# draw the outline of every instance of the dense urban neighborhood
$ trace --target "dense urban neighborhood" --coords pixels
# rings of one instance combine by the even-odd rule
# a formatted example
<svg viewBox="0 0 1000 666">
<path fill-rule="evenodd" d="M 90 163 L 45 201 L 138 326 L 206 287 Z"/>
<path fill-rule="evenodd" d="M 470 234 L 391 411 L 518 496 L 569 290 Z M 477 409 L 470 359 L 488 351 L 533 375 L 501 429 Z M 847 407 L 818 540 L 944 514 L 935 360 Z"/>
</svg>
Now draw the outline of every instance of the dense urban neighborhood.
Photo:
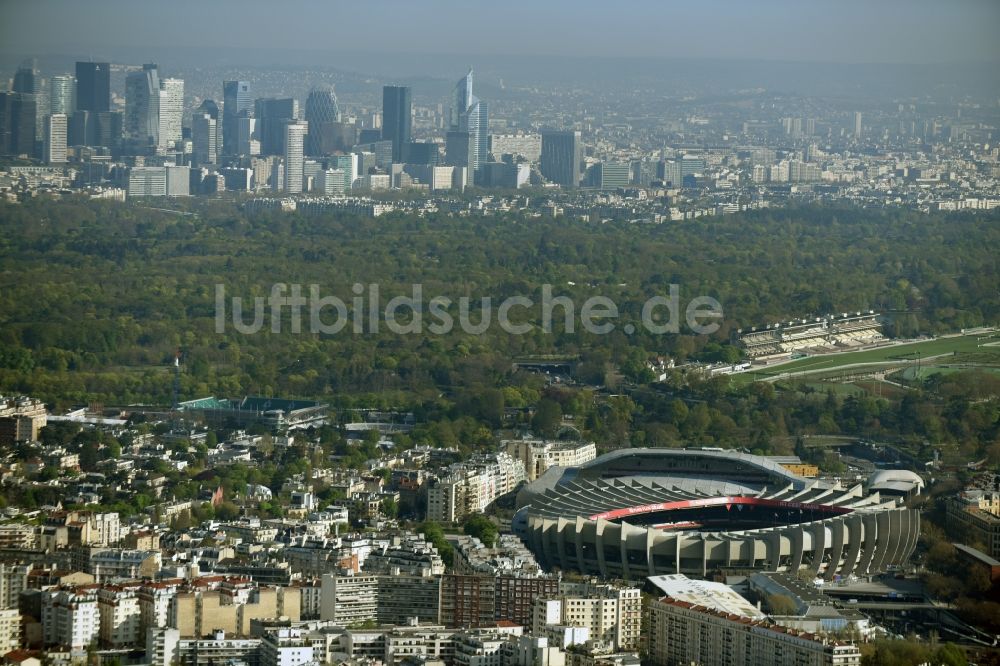
<svg viewBox="0 0 1000 666">
<path fill-rule="evenodd" d="M 1000 263 L 1000 7 L 974 0 L 811 3 L 537 3 L 377 2 L 193 3 L 39 0 L 0 8 L 0 663 L 21 666 L 855 666 L 1000 664 Z"/>
</svg>

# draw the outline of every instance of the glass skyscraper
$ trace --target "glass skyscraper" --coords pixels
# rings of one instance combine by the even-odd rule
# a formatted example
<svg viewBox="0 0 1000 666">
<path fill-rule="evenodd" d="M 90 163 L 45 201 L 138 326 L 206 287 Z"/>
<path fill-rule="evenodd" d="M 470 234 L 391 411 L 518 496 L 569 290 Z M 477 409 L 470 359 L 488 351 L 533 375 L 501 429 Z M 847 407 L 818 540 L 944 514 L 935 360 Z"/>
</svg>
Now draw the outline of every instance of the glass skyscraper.
<svg viewBox="0 0 1000 666">
<path fill-rule="evenodd" d="M 76 95 L 76 109 L 98 113 L 110 111 L 110 64 L 106 62 L 76 62 L 76 71 L 77 90 Z"/>
<path fill-rule="evenodd" d="M 289 121 L 297 120 L 299 116 L 299 107 L 298 100 L 293 98 L 267 98 L 254 100 L 254 115 L 257 120 L 257 131 L 260 141 L 261 155 L 280 155 L 285 153 L 286 127 Z"/>
<path fill-rule="evenodd" d="M 124 131 L 127 139 L 136 147 L 159 146 L 160 121 L 159 123 L 160 83 L 157 64 L 144 64 L 142 70 L 128 73 L 126 79 Z"/>
<path fill-rule="evenodd" d="M 383 91 L 383 106 L 382 139 L 392 141 L 392 158 L 395 163 L 403 162 L 405 149 L 411 140 L 412 122 L 412 111 L 411 88 L 402 86 L 384 86 Z"/>
<path fill-rule="evenodd" d="M 545 178 L 564 187 L 573 188 L 579 186 L 580 180 L 580 166 L 582 159 L 582 150 L 581 133 L 577 131 L 547 131 L 542 133 L 541 172 Z"/>
<path fill-rule="evenodd" d="M 53 75 L 50 80 L 50 114 L 64 114 L 68 116 L 74 112 L 75 108 L 75 93 L 76 83 L 73 77 L 69 75 Z"/>
<path fill-rule="evenodd" d="M 239 130 L 241 114 L 245 118 L 253 113 L 253 101 L 249 81 L 224 81 L 223 114 L 222 121 L 223 147 L 223 155 L 239 155 Z"/>
<path fill-rule="evenodd" d="M 320 155 L 327 154 L 332 151 L 332 141 L 324 141 L 323 137 L 332 138 L 331 126 L 340 121 L 340 112 L 336 96 L 331 86 L 322 88 L 314 88 L 309 92 L 305 105 L 305 119 L 309 125 L 309 133 L 307 137 L 305 150 L 307 155 Z"/>
<path fill-rule="evenodd" d="M 451 113 L 451 127 L 452 131 L 468 132 L 470 144 L 469 149 L 469 170 L 476 170 L 487 161 L 489 132 L 488 123 L 488 105 L 473 94 L 473 71 L 471 67 L 466 76 L 459 80 L 454 89 Z"/>
</svg>

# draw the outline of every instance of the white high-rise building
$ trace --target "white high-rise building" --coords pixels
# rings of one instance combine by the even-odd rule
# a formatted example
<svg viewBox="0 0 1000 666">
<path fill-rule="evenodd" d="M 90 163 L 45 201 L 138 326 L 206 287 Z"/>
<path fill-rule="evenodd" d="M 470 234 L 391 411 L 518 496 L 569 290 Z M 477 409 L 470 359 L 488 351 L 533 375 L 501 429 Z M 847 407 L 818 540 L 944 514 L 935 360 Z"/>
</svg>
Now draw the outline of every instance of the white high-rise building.
<svg viewBox="0 0 1000 666">
<path fill-rule="evenodd" d="M 533 163 L 537 163 L 541 156 L 541 135 L 537 133 L 526 133 L 522 134 L 494 134 L 489 136 L 489 151 L 498 162 L 503 154 L 509 154 L 523 157 Z"/>
<path fill-rule="evenodd" d="M 454 89 L 451 113 L 452 130 L 469 133 L 469 164 L 460 166 L 468 166 L 472 172 L 487 161 L 489 145 L 488 109 L 486 104 L 473 94 L 473 72 L 471 68 L 466 76 L 459 80 Z"/>
<path fill-rule="evenodd" d="M 301 664 L 314 663 L 314 648 L 308 637 L 304 636 L 301 629 L 289 628 L 278 628 L 265 633 L 261 643 L 260 656 L 261 666 L 297 666 Z"/>
<path fill-rule="evenodd" d="M 193 155 L 197 165 L 214 164 L 218 162 L 218 133 L 217 120 L 207 113 L 194 113 L 191 130 L 193 147 Z"/>
<path fill-rule="evenodd" d="M 345 171 L 342 169 L 328 169 L 320 172 L 317 187 L 320 192 L 327 195 L 343 195 L 345 192 Z"/>
<path fill-rule="evenodd" d="M 174 628 L 149 628 L 146 633 L 146 658 L 152 666 L 170 666 L 177 662 L 176 657 L 180 640 L 180 631 Z"/>
<path fill-rule="evenodd" d="M 115 647 L 137 646 L 146 638 L 141 630 L 141 609 L 138 596 L 140 584 L 135 583 L 125 585 L 108 585 L 98 590 L 99 628 L 100 641 L 105 645 Z"/>
<path fill-rule="evenodd" d="M 159 94 L 159 108 L 157 149 L 162 151 L 170 148 L 182 139 L 182 127 L 184 84 L 183 79 L 171 78 L 161 79 Z"/>
<path fill-rule="evenodd" d="M 377 619 L 378 576 L 370 575 L 344 576 L 332 574 L 323 574 L 321 581 L 321 598 L 320 619 L 344 626 Z"/>
<path fill-rule="evenodd" d="M 551 466 L 572 467 L 579 466 L 596 458 L 596 445 L 592 442 L 565 442 L 523 438 L 518 440 L 502 440 L 501 445 L 509 455 L 523 463 L 527 480 L 532 481 L 542 475 Z"/>
<path fill-rule="evenodd" d="M 5 655 L 10 652 L 17 649 L 21 646 L 21 615 L 19 610 L 15 608 L 13 609 L 0 610 L 0 655 Z"/>
<path fill-rule="evenodd" d="M 0 564 L 0 609 L 18 609 L 20 593 L 28 588 L 28 578 L 33 566 L 25 564 Z"/>
<path fill-rule="evenodd" d="M 166 196 L 188 196 L 190 193 L 190 178 L 191 170 L 189 166 L 175 166 L 169 165 L 165 167 L 166 174 Z"/>
<path fill-rule="evenodd" d="M 59 164 L 67 162 L 67 133 L 68 123 L 66 114 L 59 113 L 47 116 L 44 125 L 44 157 L 47 164 Z"/>
<path fill-rule="evenodd" d="M 75 111 L 75 103 L 76 81 L 75 77 L 66 74 L 64 75 L 56 75 L 50 78 L 50 113 L 70 115 Z"/>
<path fill-rule="evenodd" d="M 633 650 L 638 648 L 642 623 L 642 601 L 640 589 L 603 584 L 561 582 L 559 597 L 536 599 L 533 610 L 533 634 L 544 634 L 546 625 L 561 625 L 587 628 L 591 638 L 612 644 L 616 649 Z"/>
<path fill-rule="evenodd" d="M 50 589 L 42 592 L 41 620 L 43 635 L 43 641 L 46 646 L 61 646 L 77 649 L 83 649 L 90 645 L 92 641 L 98 637 L 100 625 L 98 603 L 96 590 L 92 587 L 74 589 Z"/>
<path fill-rule="evenodd" d="M 165 196 L 167 192 L 166 177 L 166 167 L 134 167 L 130 169 L 127 193 L 129 197 L 142 196 Z"/>
<path fill-rule="evenodd" d="M 285 162 L 284 189 L 291 193 L 303 192 L 304 141 L 308 131 L 308 123 L 304 121 L 291 121 L 286 124 L 285 145 Z"/>
</svg>

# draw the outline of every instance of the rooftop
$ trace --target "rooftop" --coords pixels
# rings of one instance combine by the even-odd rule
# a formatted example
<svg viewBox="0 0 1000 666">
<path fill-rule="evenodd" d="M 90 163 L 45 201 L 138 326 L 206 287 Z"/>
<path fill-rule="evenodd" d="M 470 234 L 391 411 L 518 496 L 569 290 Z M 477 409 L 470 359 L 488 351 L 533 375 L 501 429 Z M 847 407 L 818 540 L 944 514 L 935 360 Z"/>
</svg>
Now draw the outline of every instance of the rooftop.
<svg viewBox="0 0 1000 666">
<path fill-rule="evenodd" d="M 673 599 L 713 610 L 726 615 L 735 615 L 743 618 L 762 619 L 766 617 L 763 613 L 747 600 L 725 584 L 708 581 L 691 579 L 682 574 L 648 576 L 648 580 L 662 592 Z"/>
</svg>

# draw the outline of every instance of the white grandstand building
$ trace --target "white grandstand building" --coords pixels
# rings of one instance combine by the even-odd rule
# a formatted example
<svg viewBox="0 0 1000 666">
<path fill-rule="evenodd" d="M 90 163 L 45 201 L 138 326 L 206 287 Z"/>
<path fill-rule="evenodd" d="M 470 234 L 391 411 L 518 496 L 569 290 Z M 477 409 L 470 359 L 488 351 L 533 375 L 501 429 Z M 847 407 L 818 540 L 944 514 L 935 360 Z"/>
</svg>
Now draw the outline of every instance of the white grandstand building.
<svg viewBox="0 0 1000 666">
<path fill-rule="evenodd" d="M 796 353 L 842 351 L 874 343 L 884 339 L 878 313 L 871 311 L 866 313 L 858 312 L 769 324 L 763 328 L 740 329 L 737 333 L 737 341 L 750 359 L 763 359 Z"/>
</svg>

